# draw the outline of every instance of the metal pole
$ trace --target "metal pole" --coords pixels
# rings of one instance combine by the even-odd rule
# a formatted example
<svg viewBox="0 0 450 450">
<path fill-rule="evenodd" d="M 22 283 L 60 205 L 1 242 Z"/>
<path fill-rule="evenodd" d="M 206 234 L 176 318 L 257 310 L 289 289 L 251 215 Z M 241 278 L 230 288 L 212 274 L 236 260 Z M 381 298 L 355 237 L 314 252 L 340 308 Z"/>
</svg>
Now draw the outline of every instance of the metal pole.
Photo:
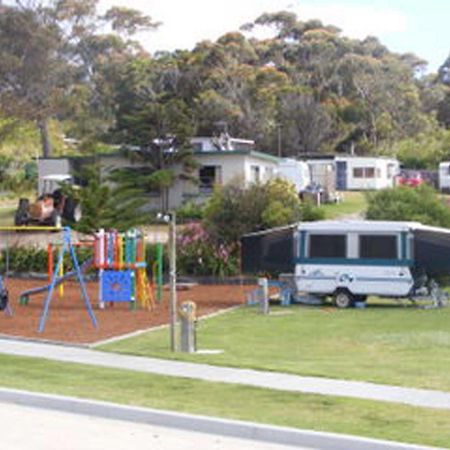
<svg viewBox="0 0 450 450">
<path fill-rule="evenodd" d="M 176 212 L 170 212 L 169 233 L 169 256 L 170 260 L 169 264 L 170 280 L 170 299 L 169 303 L 170 311 L 170 347 L 172 352 L 176 352 L 176 333 L 177 311 L 177 303 L 176 280 Z"/>
</svg>

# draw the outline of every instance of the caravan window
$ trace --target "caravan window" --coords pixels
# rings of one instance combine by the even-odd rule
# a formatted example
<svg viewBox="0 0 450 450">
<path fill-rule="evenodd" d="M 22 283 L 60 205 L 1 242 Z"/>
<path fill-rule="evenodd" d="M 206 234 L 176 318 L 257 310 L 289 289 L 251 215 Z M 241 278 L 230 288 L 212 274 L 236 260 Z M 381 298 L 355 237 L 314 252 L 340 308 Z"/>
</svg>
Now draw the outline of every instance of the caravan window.
<svg viewBox="0 0 450 450">
<path fill-rule="evenodd" d="M 359 252 L 360 258 L 375 259 L 397 259 L 398 249 L 397 240 L 397 236 L 393 235 L 359 235 Z"/>
<path fill-rule="evenodd" d="M 318 257 L 317 258 L 325 257 L 334 258 L 345 258 L 346 256 L 347 239 L 346 235 L 329 235 L 311 234 L 309 238 L 309 257 L 312 258 Z"/>
</svg>

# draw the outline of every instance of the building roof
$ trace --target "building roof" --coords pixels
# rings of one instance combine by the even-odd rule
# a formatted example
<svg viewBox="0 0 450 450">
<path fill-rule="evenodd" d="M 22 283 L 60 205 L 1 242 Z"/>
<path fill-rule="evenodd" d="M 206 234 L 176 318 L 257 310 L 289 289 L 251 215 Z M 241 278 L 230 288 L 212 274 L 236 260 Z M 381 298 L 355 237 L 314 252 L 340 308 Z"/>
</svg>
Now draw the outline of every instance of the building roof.
<svg viewBox="0 0 450 450">
<path fill-rule="evenodd" d="M 231 156 L 240 155 L 251 156 L 251 157 L 276 163 L 282 162 L 284 158 L 280 158 L 270 154 L 253 150 L 216 150 L 212 151 L 194 151 L 193 155 L 198 157 L 215 155 L 220 156 Z M 125 156 L 124 152 L 119 150 L 109 153 L 101 153 L 97 155 L 88 156 L 84 155 L 76 155 L 42 158 L 38 158 L 41 160 L 81 160 L 85 159 L 88 160 L 98 158 L 109 158 Z"/>
<path fill-rule="evenodd" d="M 199 157 L 206 156 L 227 156 L 227 157 L 239 155 L 250 156 L 254 158 L 272 162 L 277 163 L 283 161 L 283 159 L 270 154 L 253 150 L 227 150 L 223 151 L 219 150 L 215 150 L 213 151 L 196 151 L 192 154 Z"/>
</svg>

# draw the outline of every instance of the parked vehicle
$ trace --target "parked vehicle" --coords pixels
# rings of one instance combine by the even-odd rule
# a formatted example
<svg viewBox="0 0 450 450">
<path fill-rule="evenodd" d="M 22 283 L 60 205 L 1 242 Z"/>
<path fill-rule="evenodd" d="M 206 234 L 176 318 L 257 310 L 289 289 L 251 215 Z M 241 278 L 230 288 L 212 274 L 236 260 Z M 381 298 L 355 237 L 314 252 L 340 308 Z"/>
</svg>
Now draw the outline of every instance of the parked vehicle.
<svg viewBox="0 0 450 450">
<path fill-rule="evenodd" d="M 332 296 L 336 305 L 341 308 L 352 306 L 356 301 L 363 302 L 371 295 L 386 297 L 414 299 L 424 288 L 428 288 L 431 279 L 440 274 L 448 274 L 450 270 L 450 230 L 422 225 L 415 222 L 363 221 L 317 221 L 247 235 L 242 238 L 242 259 L 243 271 L 247 273 L 287 273 L 292 275 L 297 296 L 303 293 L 312 294 L 321 297 Z"/>
<path fill-rule="evenodd" d="M 301 190 L 299 194 L 301 200 L 310 200 L 317 206 L 326 203 L 338 203 L 341 201 L 341 197 L 339 193 L 334 190 L 330 191 L 323 188 L 320 184 L 316 183 L 311 183 L 302 190 Z"/>
<path fill-rule="evenodd" d="M 443 192 L 450 192 L 450 162 L 448 161 L 444 161 L 439 164 L 439 170 L 438 174 L 439 184 L 439 189 Z"/>
<path fill-rule="evenodd" d="M 78 201 L 74 198 L 63 193 L 62 185 L 65 183 L 72 183 L 71 177 L 67 175 L 49 175 L 42 178 L 43 182 L 43 193 L 31 204 L 29 199 L 21 198 L 15 214 L 15 226 L 24 226 L 32 224 L 46 226 L 61 226 L 63 219 L 70 222 L 78 222 L 81 218 L 81 209 Z"/>
<path fill-rule="evenodd" d="M 426 183 L 425 179 L 419 171 L 402 171 L 395 179 L 396 185 L 407 186 L 412 187 L 416 187 Z"/>
</svg>

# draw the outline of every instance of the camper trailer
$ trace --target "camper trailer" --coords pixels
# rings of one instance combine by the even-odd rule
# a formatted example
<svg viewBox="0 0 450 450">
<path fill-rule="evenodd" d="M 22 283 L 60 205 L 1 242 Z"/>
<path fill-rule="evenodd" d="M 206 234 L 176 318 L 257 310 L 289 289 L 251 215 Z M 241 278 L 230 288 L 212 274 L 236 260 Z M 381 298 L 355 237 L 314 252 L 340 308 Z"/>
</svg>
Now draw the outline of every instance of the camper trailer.
<svg viewBox="0 0 450 450">
<path fill-rule="evenodd" d="M 288 181 L 294 184 L 297 192 L 298 193 L 305 190 L 307 186 L 311 184 L 311 178 L 309 168 L 307 163 L 303 161 L 298 161 L 293 159 L 285 158 L 278 163 L 278 166 L 276 172 L 277 177 Z"/>
<path fill-rule="evenodd" d="M 443 192 L 450 192 L 450 161 L 440 162 L 439 167 L 438 175 L 439 189 Z"/>
<path fill-rule="evenodd" d="M 450 271 L 450 230 L 422 225 L 415 222 L 362 221 L 320 221 L 299 224 L 294 226 L 250 234 L 242 237 L 242 261 L 244 273 L 287 273 L 292 276 L 297 294 L 306 293 L 320 297 L 333 296 L 336 306 L 343 308 L 351 307 L 355 301 L 364 302 L 369 295 L 397 298 L 412 298 L 423 288 L 432 277 Z"/>
</svg>

